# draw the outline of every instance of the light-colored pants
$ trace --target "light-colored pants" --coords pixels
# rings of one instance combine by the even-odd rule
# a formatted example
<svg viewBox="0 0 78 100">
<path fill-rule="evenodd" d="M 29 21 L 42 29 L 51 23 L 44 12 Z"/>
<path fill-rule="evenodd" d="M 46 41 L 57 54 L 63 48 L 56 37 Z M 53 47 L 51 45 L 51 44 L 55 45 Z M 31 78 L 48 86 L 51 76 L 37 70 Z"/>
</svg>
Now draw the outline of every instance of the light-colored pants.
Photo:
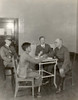
<svg viewBox="0 0 78 100">
<path fill-rule="evenodd" d="M 35 79 L 35 86 L 39 86 L 42 85 L 42 80 L 41 76 L 40 76 L 38 71 L 32 71 L 28 72 L 28 77 L 31 77 Z"/>
<path fill-rule="evenodd" d="M 41 86 L 42 84 L 42 80 L 41 76 L 40 76 L 38 71 L 34 71 L 32 70 L 27 72 L 27 77 L 24 75 L 20 75 L 18 72 L 18 75 L 19 77 L 24 79 L 27 78 L 34 78 L 35 80 L 35 86 Z"/>
</svg>

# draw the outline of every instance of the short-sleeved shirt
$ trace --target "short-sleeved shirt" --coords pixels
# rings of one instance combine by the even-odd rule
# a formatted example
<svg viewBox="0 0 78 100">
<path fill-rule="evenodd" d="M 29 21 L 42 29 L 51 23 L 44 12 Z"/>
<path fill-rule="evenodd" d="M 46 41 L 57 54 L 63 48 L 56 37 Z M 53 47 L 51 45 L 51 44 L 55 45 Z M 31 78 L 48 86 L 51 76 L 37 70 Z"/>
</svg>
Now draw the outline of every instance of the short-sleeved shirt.
<svg viewBox="0 0 78 100">
<path fill-rule="evenodd" d="M 18 70 L 18 75 L 23 78 L 24 78 L 28 77 L 28 73 L 32 70 L 31 67 L 31 63 L 35 63 L 35 64 L 39 63 L 39 61 L 32 57 L 28 54 L 25 52 L 23 53 L 22 54 L 20 57 L 19 65 Z"/>
</svg>

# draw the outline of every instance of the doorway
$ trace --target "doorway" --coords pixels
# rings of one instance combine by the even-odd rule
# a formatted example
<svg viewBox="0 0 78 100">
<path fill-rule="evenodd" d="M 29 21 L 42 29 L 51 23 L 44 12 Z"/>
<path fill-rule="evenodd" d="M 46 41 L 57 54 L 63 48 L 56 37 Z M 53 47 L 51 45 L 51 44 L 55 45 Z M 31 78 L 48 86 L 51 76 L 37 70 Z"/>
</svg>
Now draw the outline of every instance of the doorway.
<svg viewBox="0 0 78 100">
<path fill-rule="evenodd" d="M 4 45 L 4 40 L 6 36 L 10 36 L 12 39 L 12 46 L 13 44 L 15 48 L 18 55 L 18 37 L 19 33 L 18 29 L 19 31 L 18 24 L 18 18 L 0 18 L 0 47 Z"/>
</svg>

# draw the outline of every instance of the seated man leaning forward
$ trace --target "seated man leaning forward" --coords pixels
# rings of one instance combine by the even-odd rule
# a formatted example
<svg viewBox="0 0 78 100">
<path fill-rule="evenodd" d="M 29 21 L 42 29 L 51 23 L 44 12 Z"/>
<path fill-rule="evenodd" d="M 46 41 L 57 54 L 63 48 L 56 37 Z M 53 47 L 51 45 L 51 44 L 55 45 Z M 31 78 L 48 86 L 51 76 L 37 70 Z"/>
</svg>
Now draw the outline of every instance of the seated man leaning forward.
<svg viewBox="0 0 78 100">
<path fill-rule="evenodd" d="M 18 72 L 18 76 L 22 78 L 32 77 L 35 78 L 35 84 L 36 86 L 40 86 L 42 83 L 42 79 L 38 72 L 33 70 L 32 69 L 31 63 L 37 64 L 41 62 L 43 62 L 41 61 L 45 59 L 43 58 L 36 59 L 30 56 L 29 54 L 31 51 L 31 43 L 27 42 L 26 42 L 22 44 L 22 48 L 24 52 L 22 54 L 20 57 L 19 67 L 17 68 Z M 40 93 L 37 94 L 39 95 Z M 39 92 L 41 91 L 37 91 Z"/>
<path fill-rule="evenodd" d="M 40 36 L 39 39 L 40 44 L 36 47 L 36 49 L 35 56 L 39 56 L 37 57 L 43 56 L 47 57 L 51 54 L 49 53 L 52 52 L 52 47 L 51 49 L 50 45 L 45 43 L 45 37 L 44 36 Z M 52 67 L 53 69 L 52 65 L 44 65 L 44 70 L 49 71 L 47 72 L 52 72 Z M 44 81 L 44 83 L 48 83 L 49 81 L 48 82 L 46 78 Z M 46 73 L 45 74 L 46 76 Z"/>
<path fill-rule="evenodd" d="M 71 65 L 70 60 L 69 53 L 68 49 L 64 46 L 63 47 L 63 43 L 62 39 L 59 39 L 59 38 L 55 40 L 55 46 L 56 46 L 55 50 L 55 54 L 54 55 L 56 59 L 57 57 L 58 61 L 58 66 L 57 64 L 59 71 L 60 75 L 60 79 L 58 85 L 58 87 L 56 93 L 58 93 L 62 91 L 63 89 L 63 85 L 65 77 L 65 74 L 71 69 Z"/>
</svg>

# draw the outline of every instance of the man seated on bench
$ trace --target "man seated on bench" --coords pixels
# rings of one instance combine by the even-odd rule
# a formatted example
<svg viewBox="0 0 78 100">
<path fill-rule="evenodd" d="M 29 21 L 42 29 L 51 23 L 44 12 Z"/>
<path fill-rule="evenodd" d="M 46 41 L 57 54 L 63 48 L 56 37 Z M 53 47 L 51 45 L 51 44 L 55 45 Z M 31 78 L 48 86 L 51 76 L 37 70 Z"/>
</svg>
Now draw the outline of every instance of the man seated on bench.
<svg viewBox="0 0 78 100">
<path fill-rule="evenodd" d="M 17 68 L 18 72 L 18 76 L 22 78 L 25 78 L 30 77 L 35 78 L 35 85 L 38 86 L 42 85 L 42 79 L 40 75 L 39 76 L 39 72 L 38 72 L 32 69 L 34 68 L 31 67 L 34 67 L 30 65 L 33 65 L 31 63 L 37 64 L 41 62 L 45 59 L 44 57 L 37 59 L 34 58 L 29 55 L 29 54 L 31 51 L 31 43 L 27 42 L 23 43 L 22 46 L 23 52 L 21 56 L 20 55 L 19 67 Z M 40 96 L 40 92 L 39 90 L 37 96 Z"/>
</svg>

